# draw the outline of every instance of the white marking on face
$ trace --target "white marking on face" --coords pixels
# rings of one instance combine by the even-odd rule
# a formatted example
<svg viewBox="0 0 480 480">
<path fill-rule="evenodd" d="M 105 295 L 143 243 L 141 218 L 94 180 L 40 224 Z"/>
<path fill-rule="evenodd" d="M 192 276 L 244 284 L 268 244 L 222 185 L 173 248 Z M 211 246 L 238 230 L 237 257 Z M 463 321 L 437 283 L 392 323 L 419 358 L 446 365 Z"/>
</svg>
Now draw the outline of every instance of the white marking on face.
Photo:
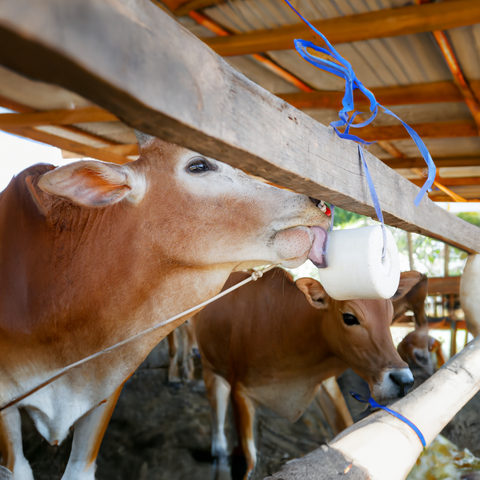
<svg viewBox="0 0 480 480">
<path fill-rule="evenodd" d="M 385 371 L 381 382 L 374 385 L 373 397 L 380 403 L 389 402 L 395 400 L 404 395 L 401 386 L 392 379 L 392 374 L 395 374 L 399 376 L 404 384 L 413 383 L 414 379 L 413 375 L 409 368 L 405 368 L 401 369 L 394 369 Z"/>
</svg>

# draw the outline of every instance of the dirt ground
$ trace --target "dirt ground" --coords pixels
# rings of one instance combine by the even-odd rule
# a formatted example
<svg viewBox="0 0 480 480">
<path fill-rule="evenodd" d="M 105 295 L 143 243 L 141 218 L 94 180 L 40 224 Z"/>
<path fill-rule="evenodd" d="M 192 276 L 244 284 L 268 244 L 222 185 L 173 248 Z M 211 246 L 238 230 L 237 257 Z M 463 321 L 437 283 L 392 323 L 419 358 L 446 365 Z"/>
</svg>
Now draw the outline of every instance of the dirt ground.
<svg viewBox="0 0 480 480">
<path fill-rule="evenodd" d="M 210 409 L 206 398 L 204 385 L 201 379 L 181 384 L 169 384 L 167 380 L 168 354 L 166 342 L 162 342 L 151 354 L 125 386 L 113 415 L 100 450 L 98 459 L 97 480 L 211 480 L 213 460 L 210 454 L 211 429 L 210 424 Z M 332 435 L 320 409 L 315 402 L 295 424 L 291 424 L 267 409 L 260 408 L 257 423 L 258 462 L 252 480 L 261 480 L 277 471 L 290 459 L 305 455 L 327 441 Z M 23 418 L 25 456 L 31 461 L 36 480 L 59 480 L 66 465 L 71 445 L 71 437 L 58 447 L 49 446 L 33 428 L 26 414 Z M 443 434 L 461 447 L 466 447 L 480 457 L 480 395 L 476 395 L 444 430 Z M 365 395 L 365 384 L 350 370 L 339 382 L 356 421 L 369 413 L 348 395 L 349 389 Z M 235 450 L 233 460 L 234 480 L 241 479 L 245 467 L 243 459 Z M 237 442 L 231 421 L 228 427 L 228 436 L 232 445 Z M 197 364 L 196 378 L 202 376 Z"/>
</svg>

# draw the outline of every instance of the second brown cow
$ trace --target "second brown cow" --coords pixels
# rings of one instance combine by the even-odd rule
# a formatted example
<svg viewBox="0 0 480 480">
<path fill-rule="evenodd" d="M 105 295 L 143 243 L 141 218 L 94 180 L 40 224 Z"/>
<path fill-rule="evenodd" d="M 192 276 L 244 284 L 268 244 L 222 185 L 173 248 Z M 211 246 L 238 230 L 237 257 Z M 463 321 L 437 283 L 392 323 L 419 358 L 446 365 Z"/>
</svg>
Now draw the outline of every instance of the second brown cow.
<svg viewBox="0 0 480 480">
<path fill-rule="evenodd" d="M 338 301 L 330 298 L 318 281 L 310 278 L 302 278 L 294 282 L 290 274 L 280 269 L 275 269 L 256 282 L 247 285 L 207 307 L 196 316 L 198 344 L 202 359 L 204 377 L 213 415 L 212 453 L 218 460 L 217 478 L 229 478 L 227 459 L 229 452 L 224 430 L 227 407 L 231 396 L 241 444 L 247 460 L 247 479 L 253 470 L 256 460 L 256 451 L 254 439 L 254 423 L 256 404 L 263 404 L 281 416 L 293 422 L 298 419 L 312 401 L 321 382 L 331 377 L 337 377 L 349 367 L 367 381 L 374 397 L 381 402 L 388 402 L 404 395 L 413 383 L 413 376 L 396 351 L 389 329 L 393 316 L 393 309 L 391 300 L 360 300 Z M 408 272 L 402 275 L 400 286 L 395 298 L 401 297 L 419 280 L 417 272 Z M 228 288 L 249 276 L 244 273 L 233 273 L 224 288 Z"/>
</svg>

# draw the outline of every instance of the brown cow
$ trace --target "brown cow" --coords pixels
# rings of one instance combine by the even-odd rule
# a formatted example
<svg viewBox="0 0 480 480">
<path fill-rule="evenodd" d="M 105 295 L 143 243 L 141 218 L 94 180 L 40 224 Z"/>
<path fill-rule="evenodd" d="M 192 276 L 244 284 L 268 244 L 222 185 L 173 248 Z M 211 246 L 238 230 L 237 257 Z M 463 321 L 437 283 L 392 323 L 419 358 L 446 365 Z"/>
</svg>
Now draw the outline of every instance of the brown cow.
<svg viewBox="0 0 480 480">
<path fill-rule="evenodd" d="M 394 311 L 395 311 L 394 322 L 402 317 L 408 309 L 414 312 L 415 330 L 407 335 L 400 343 L 397 348 L 402 359 L 407 363 L 414 374 L 417 385 L 423 382 L 445 363 L 445 361 L 440 342 L 434 338 L 428 335 L 428 317 L 426 316 L 424 307 L 428 291 L 428 277 L 422 274 L 418 283 L 412 287 L 406 295 L 399 299 L 393 301 Z M 434 365 L 431 354 L 436 354 L 436 365 Z"/>
<path fill-rule="evenodd" d="M 417 370 L 423 380 L 434 374 L 436 370 L 442 366 L 445 362 L 440 342 L 428 334 L 428 324 L 426 323 L 408 334 L 399 344 L 397 349 L 402 359 L 407 363 L 414 374 Z M 432 360 L 432 354 L 436 354 L 436 366 Z"/>
<path fill-rule="evenodd" d="M 218 293 L 232 271 L 254 265 L 280 262 L 297 266 L 306 259 L 314 241 L 314 257 L 319 264 L 327 233 L 315 224 L 327 228 L 329 221 L 323 212 L 307 197 L 260 183 L 228 165 L 151 137 L 142 137 L 140 160 L 123 166 L 95 161 L 81 161 L 57 168 L 50 165 L 35 165 L 14 178 L 0 197 L 0 406 L 34 387 L 63 367 L 99 351 L 200 303 Z M 61 442 L 75 423 L 72 452 L 62 480 L 93 480 L 98 449 L 122 386 L 155 345 L 186 318 L 182 318 L 149 335 L 79 367 L 0 414 L 0 447 L 3 464 L 13 471 L 15 480 L 33 480 L 31 469 L 23 455 L 19 408 L 25 409 L 44 438 L 52 444 Z"/>
<path fill-rule="evenodd" d="M 169 355 L 169 361 L 168 380 L 172 383 L 182 382 L 182 378 L 188 381 L 193 379 L 194 373 L 194 366 L 193 357 L 198 350 L 193 319 L 189 319 L 167 335 Z M 179 358 L 179 350 L 181 350 L 181 358 Z"/>
<path fill-rule="evenodd" d="M 419 280 L 417 284 L 413 286 L 407 294 L 397 300 L 393 300 L 394 314 L 394 322 L 399 321 L 408 310 L 413 311 L 416 325 L 419 326 L 423 325 L 427 323 L 427 318 L 425 312 L 425 302 L 428 291 L 428 277 L 425 275 L 418 272 Z"/>
<path fill-rule="evenodd" d="M 318 281 L 310 278 L 301 278 L 294 283 L 291 276 L 282 269 L 274 269 L 254 284 L 250 284 L 207 307 L 196 316 L 198 341 L 207 393 L 213 412 L 213 430 L 212 453 L 218 460 L 217 478 L 228 478 L 228 450 L 224 429 L 224 423 L 229 396 L 233 403 L 238 432 L 248 465 L 247 478 L 255 466 L 256 454 L 253 430 L 256 404 L 261 403 L 292 422 L 298 419 L 312 401 L 321 382 L 329 377 L 338 376 L 350 367 L 367 381 L 377 401 L 387 402 L 404 395 L 413 383 L 413 376 L 396 351 L 389 329 L 393 316 L 393 309 L 391 300 L 360 300 L 336 301 L 329 297 Z M 397 297 L 405 294 L 418 279 L 418 272 L 407 272 L 402 275 Z M 225 289 L 244 279 L 247 274 L 239 272 L 231 275 Z"/>
</svg>

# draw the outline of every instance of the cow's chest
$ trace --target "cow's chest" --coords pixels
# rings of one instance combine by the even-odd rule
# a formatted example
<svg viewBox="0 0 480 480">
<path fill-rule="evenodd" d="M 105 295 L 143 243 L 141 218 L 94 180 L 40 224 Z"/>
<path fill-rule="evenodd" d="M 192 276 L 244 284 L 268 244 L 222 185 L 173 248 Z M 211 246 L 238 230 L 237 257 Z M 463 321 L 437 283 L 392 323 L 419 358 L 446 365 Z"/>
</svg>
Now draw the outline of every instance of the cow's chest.
<svg viewBox="0 0 480 480">
<path fill-rule="evenodd" d="M 293 378 L 288 379 L 281 379 L 272 381 L 267 384 L 248 388 L 248 391 L 251 397 L 263 405 L 269 408 L 276 413 L 292 422 L 296 421 L 308 407 L 312 401 L 316 393 L 319 383 L 317 379 Z"/>
</svg>

